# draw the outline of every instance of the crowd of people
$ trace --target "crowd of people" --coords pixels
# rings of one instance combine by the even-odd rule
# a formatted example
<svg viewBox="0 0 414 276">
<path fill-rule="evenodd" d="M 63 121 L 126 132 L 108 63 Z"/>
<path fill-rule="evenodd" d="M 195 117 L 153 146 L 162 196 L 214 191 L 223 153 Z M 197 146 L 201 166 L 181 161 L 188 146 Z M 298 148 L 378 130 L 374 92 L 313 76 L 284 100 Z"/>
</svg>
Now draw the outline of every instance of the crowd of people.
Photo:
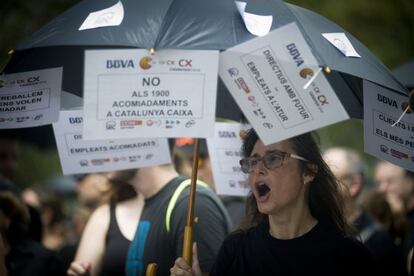
<svg viewBox="0 0 414 276">
<path fill-rule="evenodd" d="M 17 142 L 14 137 L 0 137 L 0 275 L 144 275 L 149 263 L 157 263 L 157 275 L 410 275 L 411 271 L 414 240 L 414 173 L 384 161 L 378 161 L 372 173 L 373 183 L 370 183 L 369 171 L 357 152 L 347 148 L 332 148 L 321 151 L 313 133 L 307 133 L 270 145 L 264 145 L 253 129 L 244 138 L 240 165 L 252 190 L 247 198 L 216 195 L 209 156 L 205 142 L 201 144 L 195 208 L 194 240 L 192 262 L 188 264 L 182 257 L 184 233 L 186 223 L 192 156 L 192 141 L 170 143 L 174 162 L 170 164 L 120 171 L 79 175 L 71 179 L 74 188 L 71 194 L 60 194 L 52 189 L 33 187 L 23 189 L 14 183 L 18 165 Z"/>
</svg>

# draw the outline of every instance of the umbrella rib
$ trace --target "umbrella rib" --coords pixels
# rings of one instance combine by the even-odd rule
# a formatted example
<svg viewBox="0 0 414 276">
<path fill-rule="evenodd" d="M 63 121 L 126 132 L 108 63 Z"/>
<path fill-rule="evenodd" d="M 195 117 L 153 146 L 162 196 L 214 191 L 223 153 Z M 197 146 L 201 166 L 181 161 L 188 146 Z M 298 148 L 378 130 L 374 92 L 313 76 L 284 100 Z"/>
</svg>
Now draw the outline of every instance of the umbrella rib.
<svg viewBox="0 0 414 276">
<path fill-rule="evenodd" d="M 363 107 L 363 99 L 359 97 L 357 93 L 356 93 L 353 88 L 352 90 L 353 86 L 350 83 L 347 78 L 345 78 L 343 74 L 345 74 L 338 71 L 336 71 L 341 78 L 344 82 L 355 97 L 362 107 Z M 363 89 L 362 88 L 362 93 L 364 93 Z"/>
<path fill-rule="evenodd" d="M 312 50 L 315 49 L 317 49 L 316 48 L 310 37 L 307 33 L 301 22 L 296 18 L 298 18 L 295 13 L 296 12 L 289 7 L 291 6 L 295 6 L 295 5 L 287 3 L 285 3 L 289 10 L 293 16 L 293 17 L 297 19 L 298 20 L 294 20 L 294 21 L 298 26 L 300 28 L 301 32 L 305 39 L 308 44 L 309 44 L 311 51 L 313 54 L 318 60 L 320 65 L 325 65 L 327 64 L 323 57 L 316 51 Z"/>
<path fill-rule="evenodd" d="M 161 24 L 160 30 L 154 43 L 153 48 L 158 51 L 157 46 L 159 43 L 160 38 L 163 32 L 164 27 L 166 23 L 166 18 L 167 18 L 172 5 L 174 4 L 175 0 L 171 0 L 171 1 L 167 9 Z"/>
</svg>

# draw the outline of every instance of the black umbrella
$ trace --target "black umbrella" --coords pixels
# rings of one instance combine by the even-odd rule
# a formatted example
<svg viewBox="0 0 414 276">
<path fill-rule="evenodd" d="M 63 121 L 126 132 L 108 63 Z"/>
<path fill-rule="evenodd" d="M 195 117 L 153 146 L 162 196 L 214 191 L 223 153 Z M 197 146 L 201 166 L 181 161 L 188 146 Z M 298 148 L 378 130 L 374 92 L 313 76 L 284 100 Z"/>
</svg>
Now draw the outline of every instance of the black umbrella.
<svg viewBox="0 0 414 276">
<path fill-rule="evenodd" d="M 393 73 L 398 80 L 410 90 L 411 90 L 411 92 L 409 96 L 409 101 L 410 109 L 414 111 L 414 60 L 412 61 L 404 64 L 398 67 L 393 70 Z"/>
<path fill-rule="evenodd" d="M 8 73 L 64 66 L 63 90 L 82 96 L 84 49 L 126 48 L 163 49 L 211 49 L 224 50 L 254 37 L 246 29 L 233 0 L 184 0 L 178 1 L 166 0 L 144 1 L 123 0 L 124 18 L 120 25 L 78 31 L 90 12 L 108 8 L 118 2 L 114 0 L 86 0 L 76 5 L 56 18 L 17 46 L 4 71 Z M 297 23 L 320 65 L 333 71 L 326 76 L 351 117 L 362 118 L 363 87 L 362 89 L 362 79 L 368 80 L 402 94 L 408 94 L 405 89 L 373 54 L 355 38 L 336 24 L 313 12 L 278 0 L 260 0 L 248 3 L 246 11 L 257 14 L 273 15 L 272 30 L 291 22 Z M 362 58 L 347 58 L 328 42 L 320 33 L 344 32 Z M 220 106 L 228 103 L 220 98 L 227 97 L 229 104 L 235 105 L 220 80 L 217 116 L 238 119 L 238 115 L 220 114 L 231 110 L 227 107 L 222 109 Z"/>
<path fill-rule="evenodd" d="M 110 7 L 120 1 L 114 0 L 85 0 L 54 19 L 19 45 L 16 48 L 4 71 L 10 73 L 54 67 L 64 67 L 62 89 L 76 95 L 82 96 L 84 50 L 90 49 L 126 48 L 160 49 L 183 49 L 224 50 L 254 37 L 246 29 L 233 0 L 154 0 L 150 1 L 138 0 L 121 0 L 124 13 L 124 17 L 120 26 L 112 26 L 78 31 L 89 13 Z M 320 65 L 332 71 L 327 77 L 349 114 L 353 117 L 362 118 L 363 91 L 362 80 L 365 79 L 389 88 L 398 93 L 406 94 L 405 88 L 393 77 L 385 66 L 365 47 L 354 37 L 332 22 L 308 10 L 276 0 L 258 0 L 249 2 L 246 11 L 254 14 L 273 15 L 272 30 L 292 22 L 297 23 Z M 347 58 L 322 37 L 320 33 L 344 32 L 361 55 L 361 59 Z M 219 81 L 217 116 L 222 117 L 221 111 L 227 112 L 231 109 L 223 99 L 229 93 Z M 101 19 L 107 21 L 107 17 Z M 231 103 L 231 98 L 227 97 Z"/>
<path fill-rule="evenodd" d="M 404 85 L 410 90 L 414 89 L 414 60 L 411 61 L 406 63 L 399 66 L 392 71 L 396 78 Z"/>
</svg>

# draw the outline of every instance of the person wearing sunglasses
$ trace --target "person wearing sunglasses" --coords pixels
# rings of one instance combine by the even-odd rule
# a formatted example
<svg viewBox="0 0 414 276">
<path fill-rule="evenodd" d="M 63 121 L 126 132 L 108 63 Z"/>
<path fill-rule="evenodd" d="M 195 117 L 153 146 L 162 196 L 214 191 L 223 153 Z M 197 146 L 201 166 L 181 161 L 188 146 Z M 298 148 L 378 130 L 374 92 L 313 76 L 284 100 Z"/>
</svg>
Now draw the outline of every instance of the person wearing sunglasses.
<svg viewBox="0 0 414 276">
<path fill-rule="evenodd" d="M 258 137 L 254 130 L 250 130 L 244 140 L 243 149 L 244 157 L 240 163 L 243 172 L 247 174 L 251 192 L 247 202 L 247 215 L 239 229 L 228 236 L 221 247 L 210 275 L 377 275 L 369 252 L 363 244 L 352 238 L 353 230 L 344 217 L 343 200 L 339 184 L 323 160 L 318 146 L 312 134 L 308 133 L 266 146 Z M 174 266 L 170 270 L 171 275 L 201 275 L 197 259 L 197 246 L 193 245 L 193 262 L 191 266 L 181 258 L 177 259 Z"/>
</svg>

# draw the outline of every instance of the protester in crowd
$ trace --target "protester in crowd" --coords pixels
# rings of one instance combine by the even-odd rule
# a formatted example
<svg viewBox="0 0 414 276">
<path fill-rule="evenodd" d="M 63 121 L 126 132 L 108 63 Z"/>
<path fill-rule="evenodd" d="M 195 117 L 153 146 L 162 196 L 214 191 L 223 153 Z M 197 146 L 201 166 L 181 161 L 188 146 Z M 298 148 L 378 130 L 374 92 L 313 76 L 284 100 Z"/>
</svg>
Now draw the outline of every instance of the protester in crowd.
<svg viewBox="0 0 414 276">
<path fill-rule="evenodd" d="M 365 185 L 366 179 L 366 168 L 358 153 L 353 149 L 337 147 L 328 149 L 323 155 L 324 159 L 339 182 L 343 184 L 343 194 L 345 201 L 345 216 L 348 222 L 354 226 L 358 231 L 356 238 L 360 239 L 367 247 L 370 251 L 374 259 L 379 275 L 406 275 L 405 263 L 402 252 L 396 245 L 393 238 L 383 225 L 371 217 L 368 212 L 361 207 L 358 200 Z"/>
<path fill-rule="evenodd" d="M 248 174 L 248 179 L 252 192 L 248 200 L 247 216 L 240 230 L 230 235 L 225 241 L 221 248 L 212 271 L 211 275 L 376 275 L 371 255 L 364 245 L 351 237 L 351 229 L 344 216 L 342 196 L 338 184 L 322 158 L 315 140 L 310 133 L 265 146 L 254 131 L 250 130 L 244 141 L 243 148 L 244 157 L 240 162 L 243 171 Z M 180 257 L 170 271 L 172 275 L 201 275 L 199 268 L 197 255 L 203 251 L 194 246 L 192 268 Z"/>
<path fill-rule="evenodd" d="M 380 161 L 375 165 L 374 175 L 374 179 L 376 186 L 379 191 L 384 193 L 393 213 L 396 218 L 396 227 L 403 230 L 408 222 L 408 236 L 405 243 L 407 250 L 414 245 L 414 173 L 386 161 Z"/>
<path fill-rule="evenodd" d="M 53 193 L 45 190 L 42 190 L 40 197 L 40 209 L 43 228 L 42 244 L 48 249 L 57 251 L 61 249 L 65 245 L 67 241 L 67 228 L 65 214 L 63 208 L 63 200 Z"/>
<path fill-rule="evenodd" d="M 76 255 L 77 250 L 79 258 L 84 258 L 91 261 L 91 266 L 95 267 L 99 267 L 98 263 L 101 261 L 100 256 L 103 248 L 98 245 L 93 251 L 86 247 L 91 245 L 87 243 L 87 236 L 95 234 L 96 233 L 91 233 L 91 225 L 85 230 L 89 219 L 96 209 L 105 204 L 114 206 L 119 203 L 123 211 L 124 200 L 125 201 L 135 198 L 137 195 L 131 185 L 122 185 L 119 183 L 112 183 L 108 179 L 113 172 L 108 173 L 95 173 L 81 176 L 77 179 L 80 183 L 78 185 L 80 193 L 78 195 L 79 200 L 73 218 L 73 224 L 75 232 L 79 238 L 79 239 L 61 249 L 59 253 L 63 259 L 66 270 L 68 270 Z M 80 238 L 82 234 L 86 241 L 81 242 Z M 116 258 L 110 261 L 115 264 L 118 262 Z M 96 187 L 105 187 L 103 190 Z M 98 215 L 95 214 L 95 220 Z M 107 240 L 104 245 L 108 244 Z M 114 274 L 118 275 L 115 270 Z M 127 201 L 125 205 L 129 205 Z M 137 210 L 138 214 L 141 210 Z M 111 223 L 116 221 L 113 219 Z M 105 235 L 110 233 L 105 233 Z M 121 265 L 123 264 L 123 259 Z"/>
<path fill-rule="evenodd" d="M 16 175 L 18 167 L 18 144 L 14 131 L 2 130 L 0 133 L 0 177 L 1 177 L 10 181 L 13 182 L 13 187 L 15 182 L 17 175 Z M 28 234 L 29 238 L 37 241 L 41 241 L 42 235 L 42 226 L 39 211 L 35 208 L 29 205 L 27 205 L 29 212 L 29 223 Z M 21 196 L 21 191 L 19 187 L 17 187 L 19 199 Z"/>
<path fill-rule="evenodd" d="M 180 147 L 176 147 L 174 151 L 173 159 L 173 163 L 175 168 L 179 174 L 185 176 L 190 177 L 192 172 L 192 165 L 191 161 L 188 157 L 188 153 L 185 151 Z"/>
<path fill-rule="evenodd" d="M 78 201 L 80 205 L 88 207 L 92 210 L 96 209 L 98 207 L 104 203 L 108 201 L 107 194 L 108 196 L 111 186 L 108 181 L 108 177 L 107 173 L 91 173 L 89 174 L 79 175 L 77 178 Z"/>
<path fill-rule="evenodd" d="M 57 252 L 62 259 L 65 271 L 67 271 L 70 266 L 71 262 L 74 260 L 81 236 L 86 226 L 87 222 L 93 211 L 91 209 L 81 205 L 76 207 L 76 208 L 72 216 L 71 226 L 72 225 L 75 238 L 73 241 L 70 241 Z"/>
<path fill-rule="evenodd" d="M 7 273 L 9 275 L 64 275 L 62 263 L 55 253 L 47 249 L 37 242 L 27 238 L 27 233 L 29 214 L 25 205 L 11 191 L 0 191 L 0 234 L 3 242 L 4 250 L 0 255 L 4 254 Z"/>
<path fill-rule="evenodd" d="M 179 175 L 171 164 L 157 166 L 142 168 L 135 170 L 127 170 L 118 172 L 112 177 L 112 181 L 116 184 L 128 183 L 134 187 L 138 195 L 133 199 L 115 204 L 104 205 L 98 208 L 91 217 L 85 229 L 77 255 L 68 272 L 69 275 L 83 275 L 90 272 L 94 275 L 98 274 L 103 275 L 142 275 L 149 263 L 158 263 L 157 275 L 166 275 L 173 264 L 175 259 L 182 254 L 183 234 L 187 216 L 187 204 L 189 193 L 187 186 L 187 178 Z M 217 197 L 210 189 L 203 187 L 198 187 L 196 192 L 195 215 L 199 220 L 194 226 L 194 238 L 203 250 L 200 259 L 201 268 L 205 272 L 209 272 L 216 255 L 221 244 L 228 232 L 231 224 L 225 209 Z"/>
<path fill-rule="evenodd" d="M 15 181 L 16 173 L 18 166 L 17 154 L 18 150 L 18 144 L 16 138 L 10 133 L 3 131 L 0 135 L 0 175 L 14 182 Z"/>
<path fill-rule="evenodd" d="M 233 229 L 236 229 L 237 227 L 245 217 L 246 203 L 246 197 L 238 196 L 231 196 L 219 195 L 220 199 L 226 208 L 230 216 L 233 225 Z M 215 186 L 211 162 L 207 148 L 207 144 L 205 139 L 200 139 L 199 161 L 198 168 L 198 178 L 202 181 L 209 185 L 209 186 L 215 192 Z M 185 142 L 181 142 L 181 144 L 177 147 L 182 153 L 186 158 L 190 164 L 192 163 L 193 153 L 194 139 L 184 138 Z M 181 141 L 178 138 L 177 141 Z"/>
<path fill-rule="evenodd" d="M 0 275 L 2 275 L 6 276 L 7 275 L 6 262 L 5 264 L 6 253 L 6 249 L 2 236 L 2 234 L 0 234 Z"/>
<path fill-rule="evenodd" d="M 412 247 L 409 252 L 407 260 L 407 268 L 410 276 L 414 276 L 414 260 L 413 256 L 414 252 L 414 247 Z"/>
<path fill-rule="evenodd" d="M 398 225 L 398 217 L 395 217 L 390 205 L 385 194 L 375 189 L 371 189 L 364 192 L 360 201 L 362 207 L 376 222 L 381 224 L 384 228 L 391 236 L 394 242 L 394 244 L 402 249 L 403 241 L 407 238 L 408 232 L 408 224 L 402 228 L 401 225 Z"/>
<path fill-rule="evenodd" d="M 68 275 L 104 275 L 125 275 L 126 258 L 129 246 L 133 238 L 139 222 L 144 203 L 142 195 L 123 200 L 114 200 L 97 208 L 92 214 L 83 232 L 75 258 L 68 271 Z M 119 180 L 114 181 L 114 185 L 120 185 L 127 186 Z"/>
</svg>

